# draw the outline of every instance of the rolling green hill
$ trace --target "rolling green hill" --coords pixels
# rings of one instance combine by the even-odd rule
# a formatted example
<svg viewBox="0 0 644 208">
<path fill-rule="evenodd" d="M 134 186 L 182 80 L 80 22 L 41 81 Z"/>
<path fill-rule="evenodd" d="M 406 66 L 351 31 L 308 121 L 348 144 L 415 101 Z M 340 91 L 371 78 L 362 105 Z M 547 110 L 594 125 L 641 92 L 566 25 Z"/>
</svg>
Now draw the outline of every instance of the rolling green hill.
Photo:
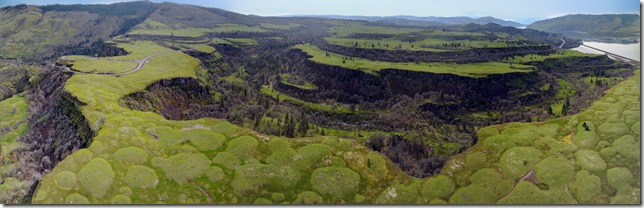
<svg viewBox="0 0 644 208">
<path fill-rule="evenodd" d="M 616 38 L 620 38 L 639 39 L 641 30 L 640 25 L 640 16 L 636 14 L 618 14 L 596 15 L 579 15 L 569 15 L 536 22 L 528 26 L 528 28 L 557 33 L 562 33 L 571 37 L 582 38 L 601 38 L 605 39 Z"/>
</svg>

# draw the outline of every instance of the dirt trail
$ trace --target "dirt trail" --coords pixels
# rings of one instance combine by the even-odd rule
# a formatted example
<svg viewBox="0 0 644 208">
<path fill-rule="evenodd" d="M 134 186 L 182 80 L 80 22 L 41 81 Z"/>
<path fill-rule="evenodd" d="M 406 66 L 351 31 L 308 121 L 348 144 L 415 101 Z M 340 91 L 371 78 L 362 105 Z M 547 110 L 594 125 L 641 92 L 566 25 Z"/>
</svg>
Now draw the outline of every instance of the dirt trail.
<svg viewBox="0 0 644 208">
<path fill-rule="evenodd" d="M 537 184 L 539 184 L 539 182 L 534 173 L 534 169 L 531 169 L 529 172 L 516 183 L 515 183 L 510 192 L 504 196 L 497 200 L 496 204 L 497 204 L 502 200 L 504 199 L 512 193 L 520 182 L 525 181 L 527 181 L 536 185 Z"/>
</svg>

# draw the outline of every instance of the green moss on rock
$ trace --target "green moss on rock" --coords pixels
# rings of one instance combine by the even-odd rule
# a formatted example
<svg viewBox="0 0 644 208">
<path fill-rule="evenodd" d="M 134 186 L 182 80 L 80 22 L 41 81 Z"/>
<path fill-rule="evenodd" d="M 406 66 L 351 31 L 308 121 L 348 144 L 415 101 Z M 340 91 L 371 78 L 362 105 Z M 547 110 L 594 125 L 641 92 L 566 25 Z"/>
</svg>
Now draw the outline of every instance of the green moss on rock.
<svg viewBox="0 0 644 208">
<path fill-rule="evenodd" d="M 551 157 L 539 162 L 534 168 L 534 172 L 536 176 L 539 181 L 548 185 L 549 187 L 560 188 L 566 187 L 569 183 L 574 173 L 574 167 L 569 160 L 563 158 L 555 157 Z"/>
<path fill-rule="evenodd" d="M 580 123 L 577 127 L 577 132 L 573 139 L 574 144 L 578 146 L 581 149 L 586 149 L 591 148 L 596 144 L 599 139 L 599 138 L 596 134 L 595 126 L 594 126 L 593 122 L 589 121 L 585 121 Z"/>
<path fill-rule="evenodd" d="M 395 185 L 384 190 L 378 197 L 375 202 L 377 204 L 408 204 L 416 202 L 419 195 L 418 191 L 420 186 L 420 181 L 416 181 L 407 186 L 403 185 L 404 184 Z"/>
<path fill-rule="evenodd" d="M 200 153 L 179 153 L 169 158 L 164 160 L 165 161 L 162 167 L 165 172 L 166 176 L 181 184 L 185 183 L 189 179 L 195 179 L 201 177 L 206 170 L 211 166 L 211 162 L 204 154 Z"/>
<path fill-rule="evenodd" d="M 619 154 L 627 158 L 634 159 L 639 159 L 640 157 L 640 145 L 634 137 L 629 135 L 624 136 L 620 137 L 613 142 L 612 147 L 614 147 Z"/>
<path fill-rule="evenodd" d="M 130 197 L 123 195 L 115 195 L 110 201 L 111 204 L 132 204 Z"/>
<path fill-rule="evenodd" d="M 576 161 L 576 163 L 583 169 L 592 172 L 600 172 L 605 170 L 606 168 L 606 164 L 599 154 L 600 153 L 590 150 L 580 150 L 575 153 Z"/>
<path fill-rule="evenodd" d="M 218 164 L 228 169 L 235 169 L 239 166 L 242 165 L 242 161 L 236 156 L 233 154 L 229 152 L 220 152 L 214 157 L 212 161 L 214 164 Z"/>
<path fill-rule="evenodd" d="M 116 151 L 113 155 L 114 159 L 125 162 L 136 163 L 146 163 L 149 156 L 143 149 L 136 147 L 125 147 L 127 148 L 122 148 Z"/>
<path fill-rule="evenodd" d="M 151 188 L 155 188 L 160 180 L 154 170 L 148 167 L 139 165 L 133 165 L 128 168 L 125 178 L 125 180 L 129 186 L 133 187 L 146 189 Z"/>
<path fill-rule="evenodd" d="M 298 154 L 294 159 L 293 167 L 298 170 L 304 171 L 309 169 L 315 165 L 323 158 L 331 154 L 331 149 L 329 146 L 322 144 L 311 144 L 300 148 L 297 150 Z"/>
<path fill-rule="evenodd" d="M 615 167 L 617 168 L 612 168 L 607 171 L 607 179 L 609 184 L 613 187 L 620 191 L 628 190 L 631 186 L 631 184 L 633 181 L 633 175 L 629 169 L 622 167 Z"/>
<path fill-rule="evenodd" d="M 223 144 L 227 138 L 223 134 L 217 133 L 203 129 L 192 129 L 194 130 L 183 131 L 182 134 L 189 138 L 190 143 L 191 143 L 201 151 L 210 151 L 219 149 Z"/>
<path fill-rule="evenodd" d="M 226 175 L 221 167 L 213 166 L 207 170 L 206 174 L 208 178 L 211 182 L 218 182 L 222 180 L 226 177 Z"/>
<path fill-rule="evenodd" d="M 236 138 L 235 138 L 228 142 L 226 151 L 231 153 L 236 156 L 243 161 L 247 161 L 252 159 L 256 159 L 259 143 L 254 137 L 248 136 L 241 136 Z"/>
<path fill-rule="evenodd" d="M 89 204 L 89 200 L 84 196 L 80 194 L 76 193 L 72 193 L 74 194 L 71 194 L 66 197 L 65 198 L 65 204 Z"/>
<path fill-rule="evenodd" d="M 323 204 L 324 202 L 323 198 L 318 194 L 314 192 L 310 191 L 305 191 L 300 193 L 299 193 L 296 198 L 293 202 L 293 204 Z"/>
<path fill-rule="evenodd" d="M 426 198 L 447 198 L 453 193 L 455 188 L 455 184 L 452 179 L 445 175 L 439 175 L 425 180 L 421 187 L 421 195 Z"/>
<path fill-rule="evenodd" d="M 598 129 L 599 131 L 604 137 L 606 139 L 612 140 L 621 136 L 629 132 L 630 130 L 628 126 L 624 123 L 609 123 L 607 122 L 601 125 L 600 125 Z"/>
<path fill-rule="evenodd" d="M 474 153 L 467 154 L 465 157 L 465 161 L 466 165 L 468 168 L 472 168 L 474 169 L 482 167 L 487 162 L 485 153 L 481 152 L 472 152 Z"/>
<path fill-rule="evenodd" d="M 370 173 L 374 175 L 379 179 L 384 179 L 386 178 L 388 174 L 389 169 L 388 171 L 386 160 L 383 156 L 376 152 L 371 151 L 366 155 L 365 160 L 365 165 L 369 170 Z"/>
<path fill-rule="evenodd" d="M 286 166 L 294 164 L 293 163 L 293 161 L 297 153 L 296 151 L 290 148 L 285 148 L 278 151 L 273 152 L 270 156 L 266 158 L 266 164 L 282 165 Z"/>
<path fill-rule="evenodd" d="M 275 138 L 268 142 L 268 146 L 270 151 L 274 153 L 284 149 L 290 149 L 290 142 L 287 140 L 283 138 Z"/>
<path fill-rule="evenodd" d="M 332 197 L 343 198 L 349 197 L 357 192 L 360 184 L 360 175 L 352 170 L 347 168 L 339 167 L 325 167 L 314 170 L 311 175 L 310 182 L 312 187 L 315 191 L 324 195 L 328 195 Z"/>
<path fill-rule="evenodd" d="M 288 167 L 260 164 L 248 164 L 238 168 L 235 172 L 235 177 L 230 184 L 237 193 L 253 193 L 258 191 L 262 187 L 269 189 L 267 190 L 282 191 L 290 191 L 299 181 L 301 177 L 299 173 Z"/>
<path fill-rule="evenodd" d="M 107 194 L 110 190 L 114 180 L 114 173 L 111 164 L 106 160 L 102 158 L 94 158 L 79 171 L 77 175 L 78 180 L 83 190 L 87 191 L 92 197 L 97 198 L 101 198 Z"/>
<path fill-rule="evenodd" d="M 54 177 L 54 181 L 55 183 L 60 189 L 68 191 L 75 187 L 77 185 L 77 181 L 76 174 L 70 171 L 64 171 L 57 173 Z"/>
<path fill-rule="evenodd" d="M 587 171 L 583 170 L 576 173 L 575 180 L 571 187 L 572 192 L 577 199 L 582 203 L 590 201 L 591 199 L 601 191 L 601 179 L 597 176 Z"/>
<path fill-rule="evenodd" d="M 270 200 L 265 198 L 258 198 L 252 203 L 255 204 L 272 204 L 274 203 Z"/>
<path fill-rule="evenodd" d="M 239 130 L 239 127 L 235 125 L 228 122 L 221 122 L 217 124 L 216 124 L 211 127 L 211 130 L 225 135 L 228 137 L 232 136 L 235 133 Z"/>
<path fill-rule="evenodd" d="M 513 179 L 517 179 L 522 177 L 524 175 L 541 160 L 542 153 L 538 150 L 532 147 L 514 147 L 504 152 L 500 160 L 500 165 L 502 170 L 505 175 Z"/>
</svg>

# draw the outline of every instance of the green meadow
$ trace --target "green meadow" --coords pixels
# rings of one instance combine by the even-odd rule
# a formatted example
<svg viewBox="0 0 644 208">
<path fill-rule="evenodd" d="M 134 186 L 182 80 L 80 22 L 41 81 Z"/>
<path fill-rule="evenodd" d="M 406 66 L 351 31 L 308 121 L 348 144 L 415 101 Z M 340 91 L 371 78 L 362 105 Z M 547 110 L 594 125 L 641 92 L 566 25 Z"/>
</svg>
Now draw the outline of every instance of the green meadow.
<svg viewBox="0 0 644 208">
<path fill-rule="evenodd" d="M 512 65 L 505 63 L 491 62 L 468 64 L 431 63 L 400 63 L 377 61 L 373 61 L 365 59 L 352 57 L 348 57 L 337 54 L 324 51 L 315 46 L 308 44 L 303 45 L 297 45 L 293 47 L 301 50 L 311 56 L 308 60 L 318 63 L 334 66 L 363 71 L 366 73 L 375 74 L 379 71 L 385 69 L 396 69 L 423 72 L 442 74 L 451 74 L 468 77 L 477 78 L 481 78 L 491 74 L 522 73 L 532 72 L 533 67 L 531 66 L 516 64 Z"/>
</svg>

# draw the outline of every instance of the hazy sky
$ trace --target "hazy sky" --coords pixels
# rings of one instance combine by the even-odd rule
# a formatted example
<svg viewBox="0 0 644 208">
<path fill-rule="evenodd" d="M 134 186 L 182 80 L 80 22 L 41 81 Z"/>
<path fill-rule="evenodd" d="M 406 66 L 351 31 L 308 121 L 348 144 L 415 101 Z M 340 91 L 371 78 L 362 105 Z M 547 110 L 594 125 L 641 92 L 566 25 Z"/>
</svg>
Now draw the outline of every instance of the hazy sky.
<svg viewBox="0 0 644 208">
<path fill-rule="evenodd" d="M 468 16 L 473 17 L 492 16 L 503 19 L 526 22 L 571 14 L 595 14 L 640 13 L 640 1 L 632 0 L 165 0 L 166 1 L 220 8 L 244 14 L 252 14 L 264 16 L 271 16 L 301 14 L 361 15 L 370 16 L 412 15 L 417 16 Z M 60 3 L 65 4 L 81 3 L 85 4 L 122 2 L 126 0 L 0 0 L 0 7 L 22 3 L 39 5 Z M 162 2 L 163 0 L 151 0 L 155 2 Z"/>
</svg>

